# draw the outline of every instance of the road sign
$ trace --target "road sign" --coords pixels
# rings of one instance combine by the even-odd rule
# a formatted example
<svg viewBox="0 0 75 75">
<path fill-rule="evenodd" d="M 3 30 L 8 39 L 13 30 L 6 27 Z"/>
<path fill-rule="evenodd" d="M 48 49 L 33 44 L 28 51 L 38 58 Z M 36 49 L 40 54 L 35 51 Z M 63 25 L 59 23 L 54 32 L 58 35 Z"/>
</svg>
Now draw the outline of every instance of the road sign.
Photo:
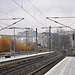
<svg viewBox="0 0 75 75">
<path fill-rule="evenodd" d="M 49 43 L 47 43 L 47 47 L 49 47 Z"/>
<path fill-rule="evenodd" d="M 38 44 L 38 46 L 41 46 L 41 44 Z"/>
</svg>

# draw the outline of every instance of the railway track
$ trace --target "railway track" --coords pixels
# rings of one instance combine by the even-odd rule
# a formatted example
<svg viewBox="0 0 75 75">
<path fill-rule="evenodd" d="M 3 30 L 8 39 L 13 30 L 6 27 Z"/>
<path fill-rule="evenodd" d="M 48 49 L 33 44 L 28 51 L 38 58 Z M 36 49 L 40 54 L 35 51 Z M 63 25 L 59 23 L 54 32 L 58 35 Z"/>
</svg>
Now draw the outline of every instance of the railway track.
<svg viewBox="0 0 75 75">
<path fill-rule="evenodd" d="M 54 59 L 54 60 L 50 62 L 45 65 L 44 65 L 41 67 L 37 69 L 29 74 L 27 75 L 43 75 L 55 65 L 65 57 L 65 55 L 63 56 L 61 56 L 56 59 Z"/>
<path fill-rule="evenodd" d="M 17 73 L 17 69 L 18 70 L 20 70 L 22 67 L 22 69 L 32 65 L 39 62 L 42 63 L 44 61 L 45 61 L 49 60 L 53 62 L 53 59 L 54 61 L 57 57 L 58 58 L 62 56 L 61 54 L 59 55 L 55 54 L 51 54 L 51 55 L 46 57 L 42 56 L 36 59 L 25 62 L 25 60 L 23 63 L 15 65 L 15 66 L 10 67 L 2 69 L 0 69 L 0 75 L 14 75 L 14 73 L 16 73 L 15 75 L 29 75 L 27 74 L 22 74 L 24 73 L 20 74 L 22 73 L 18 71 L 20 73 Z M 29 74 L 32 75 L 34 74 Z"/>
</svg>

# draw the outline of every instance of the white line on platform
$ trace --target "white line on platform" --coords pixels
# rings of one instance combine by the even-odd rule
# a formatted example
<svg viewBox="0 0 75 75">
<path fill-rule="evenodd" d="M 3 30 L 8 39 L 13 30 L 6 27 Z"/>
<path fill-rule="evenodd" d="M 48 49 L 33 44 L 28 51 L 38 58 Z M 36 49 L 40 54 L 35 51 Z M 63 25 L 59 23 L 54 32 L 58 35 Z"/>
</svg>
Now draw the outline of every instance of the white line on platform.
<svg viewBox="0 0 75 75">
<path fill-rule="evenodd" d="M 56 65 L 45 74 L 43 75 L 51 75 L 52 71 L 58 67 L 56 66 L 59 66 L 63 61 L 64 63 L 64 59 L 65 60 L 69 57 L 66 57 Z"/>
<path fill-rule="evenodd" d="M 59 74 L 59 75 L 63 75 L 65 70 L 66 70 L 66 68 L 71 60 L 73 58 L 70 58 L 62 68 Z"/>
</svg>

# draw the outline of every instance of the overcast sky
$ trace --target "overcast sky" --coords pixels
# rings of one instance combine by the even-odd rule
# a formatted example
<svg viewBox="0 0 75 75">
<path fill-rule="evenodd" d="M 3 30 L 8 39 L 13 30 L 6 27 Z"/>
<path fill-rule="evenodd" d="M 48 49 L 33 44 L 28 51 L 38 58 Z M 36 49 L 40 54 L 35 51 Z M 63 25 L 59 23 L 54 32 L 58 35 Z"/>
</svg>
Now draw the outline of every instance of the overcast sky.
<svg viewBox="0 0 75 75">
<path fill-rule="evenodd" d="M 75 0 L 15 0 L 18 4 L 22 6 L 24 9 L 23 9 L 19 6 L 12 0 L 0 0 L 0 17 L 1 19 L 8 18 L 18 17 L 25 18 L 24 20 L 16 24 L 15 26 L 22 27 L 27 27 L 34 28 L 35 31 L 35 27 L 36 29 L 37 27 L 39 32 L 46 31 L 41 29 L 43 28 L 40 28 L 45 26 L 48 27 L 51 25 L 53 27 L 58 26 L 62 26 L 58 24 L 55 24 L 54 22 L 47 20 L 45 16 L 50 17 L 60 16 L 64 17 L 67 16 L 65 17 L 73 16 L 74 18 L 75 14 Z M 74 21 L 75 23 L 75 19 L 53 19 L 56 20 L 59 22 L 64 24 L 68 26 L 69 25 L 73 23 Z M 13 23 L 14 22 L 18 20 L 13 21 L 9 20 L 0 20 L 0 28 L 3 27 L 5 27 L 6 26 Z M 34 7 L 36 7 L 43 13 L 41 13 Z M 74 24 L 70 26 L 74 28 L 75 27 Z M 5 33 L 6 33 L 6 30 L 1 31 Z M 30 14 L 34 17 L 33 19 L 29 14 Z M 38 23 L 34 18 L 35 18 L 39 21 Z M 8 24 L 7 25 L 1 24 L 3 23 L 5 23 Z M 40 24 L 41 23 L 43 24 Z"/>
</svg>

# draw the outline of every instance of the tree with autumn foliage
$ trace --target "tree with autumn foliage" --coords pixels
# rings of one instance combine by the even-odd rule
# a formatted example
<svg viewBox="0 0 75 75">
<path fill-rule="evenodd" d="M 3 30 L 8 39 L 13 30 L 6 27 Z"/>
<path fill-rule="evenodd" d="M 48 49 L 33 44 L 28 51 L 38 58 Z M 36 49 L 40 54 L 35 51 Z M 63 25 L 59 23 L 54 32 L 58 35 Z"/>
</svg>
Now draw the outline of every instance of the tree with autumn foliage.
<svg viewBox="0 0 75 75">
<path fill-rule="evenodd" d="M 6 50 L 6 52 L 10 51 L 10 47 L 11 49 L 12 50 L 14 51 L 14 40 L 12 39 L 7 39 L 6 37 L 2 36 L 2 38 L 0 40 L 0 52 L 5 52 Z M 15 40 L 15 49 L 16 53 L 18 51 L 26 51 L 26 47 L 23 43 L 19 42 L 16 41 L 16 38 Z M 35 50 L 35 47 L 33 43 L 30 47 L 30 43 L 28 46 L 28 50 L 30 51 L 31 50 Z"/>
<path fill-rule="evenodd" d="M 1 39 L 0 41 L 0 53 L 1 51 Z"/>
<path fill-rule="evenodd" d="M 33 43 L 31 46 L 31 50 L 35 50 L 35 47 Z"/>
<path fill-rule="evenodd" d="M 23 43 L 17 42 L 17 51 L 25 51 L 26 49 L 26 48 Z"/>
<path fill-rule="evenodd" d="M 31 47 L 29 45 L 28 48 L 29 52 L 31 49 Z"/>
<path fill-rule="evenodd" d="M 23 43 L 21 43 L 20 50 L 21 51 L 25 51 L 26 49 L 26 48 Z"/>
<path fill-rule="evenodd" d="M 10 41 L 11 49 L 14 50 L 14 40 L 13 39 L 9 39 Z"/>
<path fill-rule="evenodd" d="M 19 42 L 17 42 L 17 51 L 20 51 L 21 43 Z"/>
<path fill-rule="evenodd" d="M 0 40 L 0 49 L 4 51 L 10 51 L 10 42 L 6 37 L 2 36 L 2 38 Z"/>
<path fill-rule="evenodd" d="M 14 50 L 14 40 L 13 39 L 9 39 L 10 41 L 11 49 Z M 17 42 L 15 38 L 15 51 L 17 51 Z"/>
<path fill-rule="evenodd" d="M 23 43 L 22 43 L 18 41 L 18 43 L 15 39 L 15 49 L 16 53 L 18 51 L 25 51 L 26 49 L 26 48 Z M 11 49 L 14 50 L 14 40 L 12 39 L 10 39 L 11 45 Z"/>
</svg>

